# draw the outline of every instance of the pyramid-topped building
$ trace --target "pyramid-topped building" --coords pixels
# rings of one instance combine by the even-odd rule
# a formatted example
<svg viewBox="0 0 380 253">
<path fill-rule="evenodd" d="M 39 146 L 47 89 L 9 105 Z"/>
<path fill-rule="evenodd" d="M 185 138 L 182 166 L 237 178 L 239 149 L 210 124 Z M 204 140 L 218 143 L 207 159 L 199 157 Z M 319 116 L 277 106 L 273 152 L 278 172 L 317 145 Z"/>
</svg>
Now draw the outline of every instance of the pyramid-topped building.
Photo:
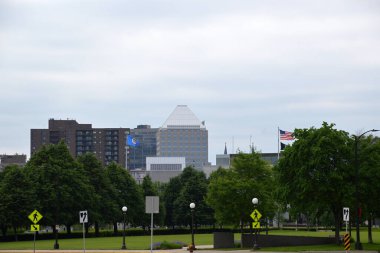
<svg viewBox="0 0 380 253">
<path fill-rule="evenodd" d="M 192 111 L 185 105 L 178 105 L 175 109 L 170 115 L 163 125 L 162 128 L 205 128 L 204 123 L 200 121 Z"/>
<path fill-rule="evenodd" d="M 201 122 L 191 110 L 185 105 L 178 105 L 171 114 L 159 130 L 157 136 L 157 156 L 164 157 L 185 157 L 186 162 L 186 166 L 192 166 L 197 169 L 201 169 L 208 164 L 208 132 L 203 122 Z"/>
</svg>

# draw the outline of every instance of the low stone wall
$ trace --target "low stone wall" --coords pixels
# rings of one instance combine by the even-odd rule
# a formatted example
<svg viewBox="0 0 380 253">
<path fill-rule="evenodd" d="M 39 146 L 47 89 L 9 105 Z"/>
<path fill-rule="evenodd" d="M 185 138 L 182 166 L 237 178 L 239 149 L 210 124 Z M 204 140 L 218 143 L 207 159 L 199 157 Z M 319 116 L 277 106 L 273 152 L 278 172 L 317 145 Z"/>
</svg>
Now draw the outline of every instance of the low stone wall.
<svg viewBox="0 0 380 253">
<path fill-rule="evenodd" d="M 289 246 L 293 246 L 314 245 L 327 244 L 331 244 L 335 243 L 335 238 L 321 237 L 316 237 L 294 236 L 289 236 L 271 235 L 267 235 L 259 234 L 258 237 L 257 244 L 261 247 L 266 247 Z M 254 234 L 242 234 L 241 239 L 242 247 L 247 248 L 253 248 L 254 240 Z"/>
</svg>

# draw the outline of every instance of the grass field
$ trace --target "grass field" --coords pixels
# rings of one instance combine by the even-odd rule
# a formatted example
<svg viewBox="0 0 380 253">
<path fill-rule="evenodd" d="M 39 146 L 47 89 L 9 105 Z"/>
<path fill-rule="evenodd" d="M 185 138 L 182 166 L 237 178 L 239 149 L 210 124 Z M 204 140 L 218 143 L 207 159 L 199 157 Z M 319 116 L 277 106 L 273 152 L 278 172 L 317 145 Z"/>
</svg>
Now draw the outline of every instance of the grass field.
<svg viewBox="0 0 380 253">
<path fill-rule="evenodd" d="M 103 237 L 99 238 L 86 238 L 86 249 L 100 249 L 117 250 L 121 248 L 122 242 L 122 237 Z M 263 248 L 260 250 L 264 251 L 293 251 L 316 250 L 342 250 L 342 246 L 330 245 L 319 245 L 315 246 L 279 247 Z M 150 249 L 150 236 L 126 236 L 126 242 L 127 248 L 133 250 Z M 269 234 L 276 235 L 312 236 L 327 236 L 334 235 L 334 232 L 330 231 L 322 232 L 314 232 L 286 230 L 275 230 L 269 232 Z M 376 228 L 373 232 L 374 244 L 368 244 L 367 232 L 363 230 L 361 232 L 361 241 L 365 250 L 380 250 L 380 230 Z M 161 242 L 165 240 L 169 242 L 179 241 L 188 244 L 191 242 L 191 234 L 186 235 L 155 235 L 152 242 Z M 24 241 L 22 242 L 4 242 L 0 243 L 0 250 L 17 249 L 33 249 L 33 241 Z M 61 249 L 63 250 L 76 249 L 78 250 L 83 249 L 83 239 L 62 239 L 58 241 Z M 213 245 L 213 234 L 195 234 L 195 241 L 196 245 Z M 36 249 L 41 250 L 46 250 L 53 249 L 54 240 L 36 240 Z M 235 234 L 235 240 L 240 240 L 240 234 Z M 355 230 L 352 235 L 355 239 Z M 355 248 L 352 244 L 351 249 Z"/>
<path fill-rule="evenodd" d="M 86 249 L 108 249 L 113 250 L 120 249 L 122 244 L 122 237 L 102 237 L 98 238 L 86 238 Z M 150 236 L 126 236 L 126 245 L 128 249 L 150 249 Z M 161 242 L 165 240 L 169 242 L 179 241 L 188 244 L 191 242 L 191 235 L 157 235 L 153 237 L 153 242 Z M 21 242 L 4 242 L 0 243 L 0 250 L 11 249 L 33 249 L 33 241 L 23 241 Z M 60 248 L 64 250 L 73 249 L 83 249 L 83 239 L 63 239 L 58 241 Z M 212 234 L 200 234 L 195 236 L 195 240 L 198 245 L 208 245 L 213 243 Z M 36 240 L 36 249 L 44 250 L 53 249 L 54 240 Z"/>
</svg>

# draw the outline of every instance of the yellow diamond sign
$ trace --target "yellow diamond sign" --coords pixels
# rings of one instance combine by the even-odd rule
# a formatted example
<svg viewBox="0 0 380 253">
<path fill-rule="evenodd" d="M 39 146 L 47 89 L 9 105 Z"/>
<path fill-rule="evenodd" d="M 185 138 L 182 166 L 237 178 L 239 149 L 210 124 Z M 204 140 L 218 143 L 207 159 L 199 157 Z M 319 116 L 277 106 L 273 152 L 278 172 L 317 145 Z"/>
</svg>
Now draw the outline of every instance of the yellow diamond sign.
<svg viewBox="0 0 380 253">
<path fill-rule="evenodd" d="M 34 210 L 28 217 L 34 224 L 38 223 L 39 220 L 42 219 L 43 216 L 36 210 Z"/>
<path fill-rule="evenodd" d="M 31 228 L 30 231 L 40 231 L 40 225 L 38 224 L 33 224 L 32 226 L 31 224 Z"/>
<path fill-rule="evenodd" d="M 262 216 L 260 212 L 256 209 L 250 214 L 252 215 L 250 215 L 255 222 L 258 222 Z"/>
<path fill-rule="evenodd" d="M 259 229 L 260 227 L 260 222 L 254 222 L 253 221 L 252 226 L 254 229 Z"/>
</svg>

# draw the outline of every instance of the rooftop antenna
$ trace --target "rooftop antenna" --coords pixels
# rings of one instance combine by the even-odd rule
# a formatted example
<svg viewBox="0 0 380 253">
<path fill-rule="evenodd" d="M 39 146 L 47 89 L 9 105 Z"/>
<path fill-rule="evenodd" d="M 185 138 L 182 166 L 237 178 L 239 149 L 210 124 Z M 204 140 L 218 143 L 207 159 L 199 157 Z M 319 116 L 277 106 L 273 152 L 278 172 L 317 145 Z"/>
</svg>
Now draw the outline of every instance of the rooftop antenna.
<svg viewBox="0 0 380 253">
<path fill-rule="evenodd" d="M 234 142 L 234 136 L 232 136 L 232 152 L 235 153 Z"/>
</svg>

